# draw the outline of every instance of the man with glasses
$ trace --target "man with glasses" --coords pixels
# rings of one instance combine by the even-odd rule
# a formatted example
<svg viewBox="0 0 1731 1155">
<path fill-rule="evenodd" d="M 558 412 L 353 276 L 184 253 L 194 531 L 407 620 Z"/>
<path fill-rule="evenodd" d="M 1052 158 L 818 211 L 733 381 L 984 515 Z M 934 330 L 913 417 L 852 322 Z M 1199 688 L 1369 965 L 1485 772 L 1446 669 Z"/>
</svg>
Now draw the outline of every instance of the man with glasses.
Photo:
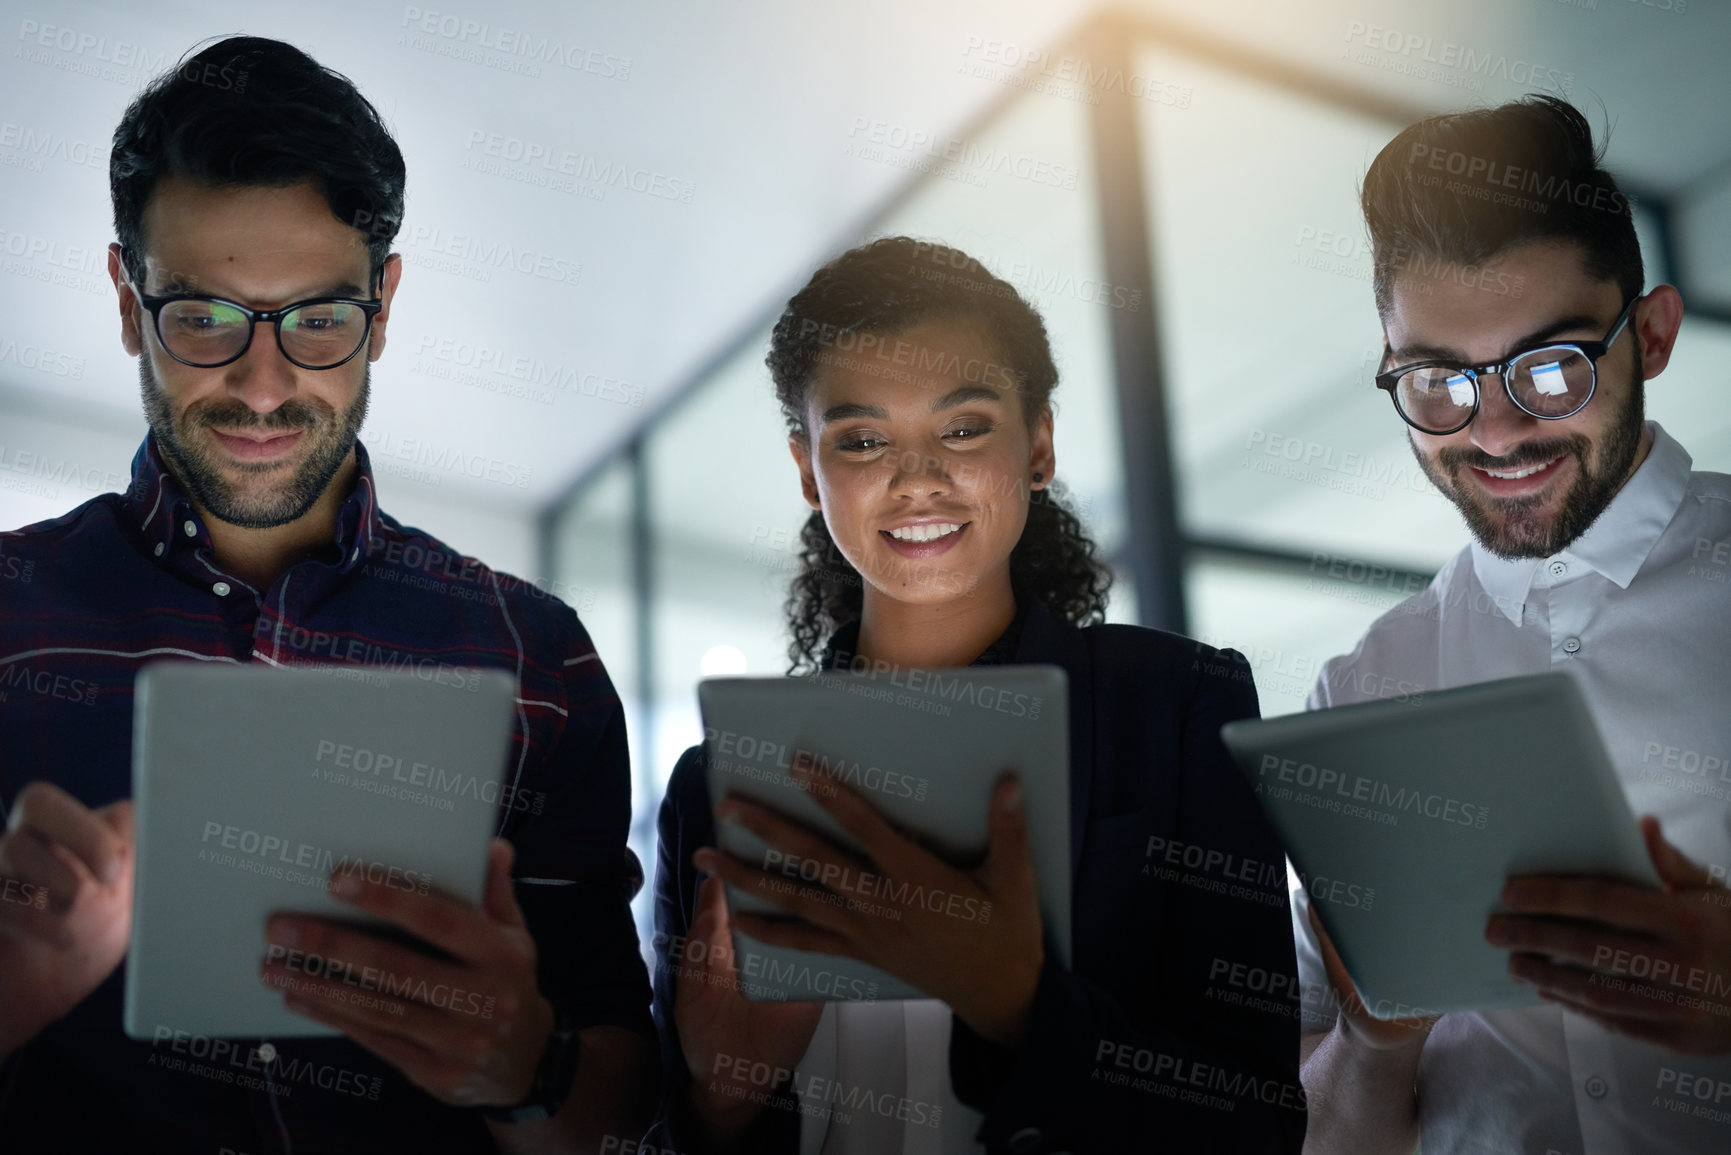
<svg viewBox="0 0 1731 1155">
<path fill-rule="evenodd" d="M 567 606 L 382 513 L 359 431 L 367 410 L 370 363 L 382 355 L 403 264 L 389 249 L 404 207 L 404 160 L 375 110 L 348 81 L 286 43 L 238 37 L 208 46 L 142 92 L 115 131 L 110 170 L 118 242 L 109 249 L 123 346 L 137 358 L 148 429 L 125 494 L 104 494 L 59 518 L 0 535 L 0 551 L 32 580 L 7 582 L 0 622 L 0 807 L 0 1146 L 9 1151 L 557 1151 L 617 1148 L 641 1135 L 656 1096 L 650 989 L 628 903 L 642 877 L 626 847 L 630 790 L 622 707 L 581 623 Z M 327 919 L 275 915 L 257 944 L 262 976 L 296 1011 L 342 1032 L 340 1037 L 240 1041 L 199 1038 L 164 1023 L 150 1042 L 120 1033 L 133 873 L 130 773 L 134 673 L 161 656 L 225 663 L 357 663 L 429 677 L 457 667 L 501 667 L 517 678 L 517 725 L 481 907 L 356 879 L 356 917 L 379 919 L 431 943 L 441 958 Z"/>
<path fill-rule="evenodd" d="M 1312 1104 L 1307 1150 L 1358 1155 L 1474 1152 L 1532 1155 L 1731 1151 L 1731 894 L 1720 883 L 1731 860 L 1731 716 L 1724 707 L 1731 658 L 1731 477 L 1692 470 L 1689 453 L 1643 412 L 1643 383 L 1667 367 L 1682 320 L 1682 299 L 1669 284 L 1642 293 L 1644 269 L 1628 203 L 1601 164 L 1586 120 L 1564 101 L 1535 96 L 1494 109 L 1430 118 L 1402 131 L 1371 164 L 1361 195 L 1374 250 L 1374 289 L 1388 345 L 1375 384 L 1390 394 L 1421 468 L 1462 513 L 1474 539 L 1424 591 L 1376 621 L 1352 653 L 1328 662 L 1311 696 L 1312 709 L 1365 700 L 1381 685 L 1434 689 L 1564 669 L 1583 687 L 1666 889 L 1657 892 L 1605 879 L 1533 876 L 1510 881 L 1485 937 L 1510 951 L 1510 973 L 1543 996 L 1539 1006 L 1388 1021 L 1371 1018 L 1301 889 L 1293 897 L 1301 969 L 1307 991 L 1334 991 L 1334 1000 L 1306 999 L 1303 1078 Z"/>
</svg>

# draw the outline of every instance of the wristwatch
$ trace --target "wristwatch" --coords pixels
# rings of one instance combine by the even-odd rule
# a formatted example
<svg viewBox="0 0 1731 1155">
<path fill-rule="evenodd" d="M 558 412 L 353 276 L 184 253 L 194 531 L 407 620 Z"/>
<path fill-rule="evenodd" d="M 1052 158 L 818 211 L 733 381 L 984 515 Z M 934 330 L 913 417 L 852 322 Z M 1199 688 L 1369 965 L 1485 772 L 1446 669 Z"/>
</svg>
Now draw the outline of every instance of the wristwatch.
<svg viewBox="0 0 1731 1155">
<path fill-rule="evenodd" d="M 498 1122 L 519 1123 L 545 1120 L 557 1114 L 572 1086 L 578 1069 L 581 1046 L 573 1014 L 566 1009 L 556 1012 L 555 1024 L 534 1073 L 530 1087 L 524 1100 L 514 1105 L 504 1106 L 489 1105 L 479 1108 L 484 1117 Z"/>
</svg>

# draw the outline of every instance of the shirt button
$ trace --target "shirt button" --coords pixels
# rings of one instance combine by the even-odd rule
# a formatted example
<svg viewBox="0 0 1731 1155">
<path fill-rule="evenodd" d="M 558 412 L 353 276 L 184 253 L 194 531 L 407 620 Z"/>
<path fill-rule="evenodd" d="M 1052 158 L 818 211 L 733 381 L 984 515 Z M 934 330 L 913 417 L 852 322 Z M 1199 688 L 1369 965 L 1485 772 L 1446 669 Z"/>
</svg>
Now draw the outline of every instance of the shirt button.
<svg viewBox="0 0 1731 1155">
<path fill-rule="evenodd" d="M 165 543 L 158 542 L 154 548 L 154 556 L 159 557 L 165 552 Z"/>
<path fill-rule="evenodd" d="M 186 536 L 194 538 L 197 534 L 197 527 L 195 522 L 188 518 L 183 524 L 183 530 Z"/>
<path fill-rule="evenodd" d="M 1609 1089 L 1607 1084 L 1602 1078 L 1595 1075 L 1588 1078 L 1585 1082 L 1584 1088 L 1589 1096 L 1595 1099 L 1601 1099 L 1605 1097 Z"/>
<path fill-rule="evenodd" d="M 1562 576 L 1566 574 L 1568 570 L 1567 564 L 1560 560 L 1554 560 L 1549 565 L 1549 572 L 1554 576 Z"/>
<path fill-rule="evenodd" d="M 231 588 L 229 584 L 223 581 L 219 581 L 213 584 L 212 589 L 215 594 L 219 596 L 226 596 L 231 592 Z"/>
<path fill-rule="evenodd" d="M 1015 1132 L 1009 1139 L 1009 1149 L 1017 1155 L 1029 1155 L 1037 1150 L 1043 1138 L 1043 1134 L 1038 1128 L 1028 1127 Z"/>
<path fill-rule="evenodd" d="M 1566 653 L 1573 654 L 1577 652 L 1582 647 L 1579 638 L 1570 636 L 1563 641 L 1562 648 Z"/>
</svg>

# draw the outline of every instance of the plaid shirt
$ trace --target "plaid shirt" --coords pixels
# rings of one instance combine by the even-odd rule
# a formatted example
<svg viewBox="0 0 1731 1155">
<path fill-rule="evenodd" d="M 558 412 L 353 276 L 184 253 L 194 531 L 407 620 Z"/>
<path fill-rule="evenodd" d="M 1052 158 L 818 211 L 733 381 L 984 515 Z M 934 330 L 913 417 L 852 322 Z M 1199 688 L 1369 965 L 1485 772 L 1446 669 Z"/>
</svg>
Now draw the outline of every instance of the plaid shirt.
<svg viewBox="0 0 1731 1155">
<path fill-rule="evenodd" d="M 34 779 L 56 784 L 93 809 L 130 795 L 134 676 L 142 664 L 160 658 L 281 665 L 340 663 L 446 681 L 457 667 L 498 667 L 517 678 L 517 722 L 504 774 L 498 832 L 515 847 L 516 892 L 538 946 L 540 991 L 583 1025 L 618 1024 L 650 1033 L 649 986 L 627 900 L 642 878 L 625 845 L 630 815 L 630 777 L 622 706 L 584 628 L 571 608 L 534 585 L 499 572 L 380 512 L 367 451 L 356 443 L 357 475 L 330 543 L 259 591 L 220 567 L 206 525 L 147 437 L 134 459 L 128 491 L 100 495 L 62 517 L 0 534 L 0 816 L 9 813 L 19 790 Z M 492 1150 L 485 1123 L 472 1112 L 443 1105 L 349 1039 L 273 1040 L 278 1056 L 267 1073 L 244 1043 L 219 1058 L 213 1040 L 178 1048 L 128 1040 L 120 1029 L 124 963 L 95 992 L 0 1066 L 0 1146 L 8 1150 L 232 1150 L 254 1153 L 276 1150 Z"/>
</svg>

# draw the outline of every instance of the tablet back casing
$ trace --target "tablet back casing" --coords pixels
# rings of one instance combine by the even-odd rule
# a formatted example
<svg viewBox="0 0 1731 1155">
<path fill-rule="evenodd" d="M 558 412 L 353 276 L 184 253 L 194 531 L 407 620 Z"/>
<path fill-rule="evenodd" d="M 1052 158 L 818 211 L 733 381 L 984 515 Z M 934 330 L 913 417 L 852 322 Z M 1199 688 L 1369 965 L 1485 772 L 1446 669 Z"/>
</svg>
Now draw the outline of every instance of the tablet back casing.
<svg viewBox="0 0 1731 1155">
<path fill-rule="evenodd" d="M 852 850 L 854 844 L 812 797 L 786 775 L 796 751 L 809 750 L 819 758 L 818 777 L 848 784 L 892 823 L 953 864 L 978 864 L 987 846 L 989 796 L 1001 774 L 1013 769 L 1022 783 L 1031 852 L 1045 925 L 1063 965 L 1070 964 L 1069 766 L 1066 675 L 1057 666 L 993 666 L 956 669 L 824 674 L 802 678 L 711 678 L 699 684 L 711 802 L 733 791 L 776 808 Z M 734 931 L 735 959 L 743 992 L 752 1001 L 862 1001 L 926 997 L 923 992 L 876 968 L 846 958 L 772 947 Z M 840 896 L 875 908 L 874 917 L 918 901 L 958 918 L 977 921 L 990 914 L 940 894 L 919 894 L 874 875 L 835 881 Z M 799 886 L 804 863 L 766 859 L 764 842 L 735 823 L 717 823 L 718 844 L 755 866 L 768 865 L 779 881 Z M 766 897 L 728 887 L 729 910 L 785 914 Z"/>
<path fill-rule="evenodd" d="M 177 661 L 151 663 L 136 681 L 133 777 L 138 852 L 131 940 L 125 975 L 124 1030 L 135 1039 L 162 1039 L 177 1031 L 210 1037 L 336 1035 L 334 1029 L 284 1009 L 282 993 L 260 982 L 268 914 L 287 910 L 353 919 L 356 909 L 326 893 L 332 869 L 356 869 L 405 891 L 442 890 L 477 905 L 482 897 L 488 842 L 501 821 L 501 794 L 520 807 L 528 798 L 501 787 L 514 719 L 515 680 L 503 671 L 441 667 L 437 679 L 349 666 L 282 668 Z"/>
<path fill-rule="evenodd" d="M 1229 722 L 1221 736 L 1251 782 L 1367 1007 L 1381 1019 L 1538 1003 L 1533 987 L 1514 982 L 1507 973 L 1509 950 L 1488 945 L 1482 934 L 1508 875 L 1530 873 L 1599 874 L 1657 886 L 1644 844 L 1587 705 L 1573 679 L 1562 673 L 1545 673 L 1259 721 Z"/>
</svg>

